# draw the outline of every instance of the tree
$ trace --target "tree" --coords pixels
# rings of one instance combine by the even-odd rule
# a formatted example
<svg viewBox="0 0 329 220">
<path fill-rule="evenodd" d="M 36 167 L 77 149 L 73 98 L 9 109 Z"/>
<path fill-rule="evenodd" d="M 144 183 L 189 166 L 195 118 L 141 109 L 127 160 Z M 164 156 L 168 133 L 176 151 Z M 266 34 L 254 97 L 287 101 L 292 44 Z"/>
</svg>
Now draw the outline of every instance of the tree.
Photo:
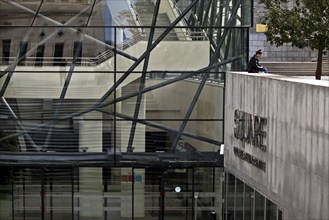
<svg viewBox="0 0 329 220">
<path fill-rule="evenodd" d="M 286 43 L 290 43 L 294 46 L 301 48 L 309 47 L 312 49 L 318 49 L 317 69 L 316 67 L 315 77 L 317 80 L 321 80 L 322 70 L 323 51 L 329 48 L 329 0 L 283 0 L 260 0 L 260 2 L 265 4 L 266 8 L 265 12 L 260 17 L 260 22 L 267 25 L 268 29 L 265 33 L 267 40 L 273 45 L 280 46 Z"/>
</svg>

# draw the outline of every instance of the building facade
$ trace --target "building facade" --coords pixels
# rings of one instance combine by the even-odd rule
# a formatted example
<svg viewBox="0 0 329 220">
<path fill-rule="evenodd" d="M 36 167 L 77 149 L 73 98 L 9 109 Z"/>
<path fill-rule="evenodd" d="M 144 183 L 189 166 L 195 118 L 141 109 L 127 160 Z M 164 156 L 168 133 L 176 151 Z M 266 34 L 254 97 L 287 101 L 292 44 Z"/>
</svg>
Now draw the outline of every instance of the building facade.
<svg viewBox="0 0 329 220">
<path fill-rule="evenodd" d="M 222 191 L 223 155 L 218 151 L 223 143 L 223 130 L 224 72 L 228 70 L 242 70 L 248 60 L 248 30 L 251 25 L 251 1 L 149 0 L 117 1 L 74 1 L 56 0 L 32 1 L 0 1 L 0 49 L 1 53 L 0 92 L 1 145 L 0 162 L 2 172 L 0 192 L 0 219 L 87 219 L 217 219 L 222 217 Z"/>
<path fill-rule="evenodd" d="M 329 134 L 328 125 L 329 117 L 328 106 L 329 84 L 326 80 L 319 81 L 312 79 L 264 74 L 233 73 L 228 74 L 226 82 L 225 125 L 225 168 L 227 172 L 226 180 L 226 190 L 225 219 L 329 219 L 329 212 L 327 207 L 329 195 L 329 173 L 328 152 Z"/>
<path fill-rule="evenodd" d="M 257 50 L 262 49 L 263 53 L 262 60 L 265 62 L 309 62 L 316 61 L 317 57 L 317 51 L 310 48 L 306 48 L 302 49 L 296 47 L 292 47 L 291 44 L 285 44 L 277 48 L 275 45 L 270 45 L 270 43 L 266 41 L 266 37 L 263 30 L 257 30 L 257 25 L 260 25 L 259 16 L 266 10 L 265 7 L 259 0 L 254 0 L 254 9 L 253 20 L 254 24 L 250 31 L 250 41 L 249 39 L 250 48 L 249 57 L 253 56 Z M 294 1 L 290 1 L 290 4 L 293 4 Z M 326 57 L 327 53 L 324 57 Z"/>
</svg>

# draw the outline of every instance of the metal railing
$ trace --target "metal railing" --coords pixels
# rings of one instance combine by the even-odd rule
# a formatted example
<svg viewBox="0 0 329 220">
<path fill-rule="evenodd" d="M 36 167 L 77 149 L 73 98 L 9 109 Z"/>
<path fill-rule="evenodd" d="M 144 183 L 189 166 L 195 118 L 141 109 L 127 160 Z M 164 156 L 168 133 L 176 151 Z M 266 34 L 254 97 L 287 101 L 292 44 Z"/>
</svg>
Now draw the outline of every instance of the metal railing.
<svg viewBox="0 0 329 220">
<path fill-rule="evenodd" d="M 29 56 L 22 60 L 16 65 L 19 66 L 34 66 L 38 67 L 47 66 L 60 66 L 58 67 L 65 66 L 70 66 L 73 61 L 73 57 L 35 57 Z M 95 62 L 92 62 L 93 57 L 80 57 L 82 58 L 78 58 L 76 62 L 76 66 L 95 66 Z M 15 64 L 16 61 L 17 63 L 17 57 L 0 57 L 0 64 L 4 66 L 9 65 Z"/>
<path fill-rule="evenodd" d="M 116 50 L 120 50 L 122 51 L 134 45 L 140 41 L 143 40 L 143 37 L 141 33 L 137 33 L 130 38 L 123 41 L 116 46 Z M 105 61 L 114 56 L 115 53 L 112 48 L 109 48 L 102 53 L 91 59 L 90 62 L 94 63 L 94 65 L 97 65 Z"/>
<path fill-rule="evenodd" d="M 185 32 L 186 36 L 187 36 L 193 40 L 209 40 L 209 39 L 205 31 L 204 30 L 200 31 L 192 31 L 188 29 L 190 28 L 183 28 L 183 29 Z M 175 0 L 170 0 L 172 4 L 174 12 L 175 11 L 179 16 L 182 12 L 179 6 Z M 188 26 L 188 25 L 184 19 L 181 20 L 182 26 Z"/>
</svg>

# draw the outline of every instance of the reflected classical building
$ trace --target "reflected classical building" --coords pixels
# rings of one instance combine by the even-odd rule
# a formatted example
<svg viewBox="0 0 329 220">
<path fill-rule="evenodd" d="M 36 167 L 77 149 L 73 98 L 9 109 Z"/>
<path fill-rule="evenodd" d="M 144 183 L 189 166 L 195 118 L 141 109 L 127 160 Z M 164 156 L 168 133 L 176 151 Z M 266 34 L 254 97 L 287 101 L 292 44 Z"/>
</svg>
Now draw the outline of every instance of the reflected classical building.
<svg viewBox="0 0 329 220">
<path fill-rule="evenodd" d="M 0 90 L 1 148 L 0 159 L 1 169 L 6 171 L 6 176 L 1 179 L 0 204 L 1 219 L 176 219 L 222 219 L 222 188 L 223 156 L 218 152 L 223 142 L 223 128 L 224 72 L 228 70 L 242 70 L 248 59 L 248 30 L 251 25 L 251 1 L 197 1 L 147 0 L 119 1 L 115 0 L 61 1 L 54 0 L 38 1 L 0 1 L 0 47 L 1 55 Z"/>
<path fill-rule="evenodd" d="M 0 219 L 61 219 L 65 220 L 116 219 L 170 220 L 239 219 L 283 219 L 328 218 L 328 164 L 326 112 L 328 87 L 294 78 L 299 83 L 281 76 L 248 74 L 233 72 L 244 70 L 248 61 L 249 45 L 249 29 L 252 25 L 253 1 L 231 0 L 80 0 L 8 1 L 0 1 L 0 168 Z M 310 107 L 315 103 L 319 105 L 318 111 Z M 223 150 L 225 154 L 225 172 L 224 165 Z"/>
</svg>

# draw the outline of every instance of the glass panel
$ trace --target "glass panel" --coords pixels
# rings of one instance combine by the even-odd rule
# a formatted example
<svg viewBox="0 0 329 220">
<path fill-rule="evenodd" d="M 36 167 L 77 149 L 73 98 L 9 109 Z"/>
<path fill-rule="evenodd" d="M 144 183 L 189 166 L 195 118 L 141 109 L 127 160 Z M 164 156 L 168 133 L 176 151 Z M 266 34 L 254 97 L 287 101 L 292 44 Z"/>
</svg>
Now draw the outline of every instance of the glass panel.
<svg viewBox="0 0 329 220">
<path fill-rule="evenodd" d="M 76 1 L 75 2 L 65 1 L 44 1 L 40 9 L 39 14 L 42 14 L 36 20 L 35 25 L 38 26 L 48 26 L 46 25 L 52 26 L 56 25 L 75 26 L 85 26 L 91 12 L 92 6 L 93 1 L 85 1 L 80 3 Z"/>
<path fill-rule="evenodd" d="M 191 137 L 186 135 L 182 135 L 177 143 L 176 148 L 176 150 L 183 152 L 195 152 L 199 151 L 210 152 L 218 152 L 219 148 L 220 148 L 218 143 L 214 143 L 209 139 L 203 139 L 203 137 L 201 136 L 196 135 L 194 138 L 193 136 Z M 211 161 L 210 159 L 209 162 Z"/>
<path fill-rule="evenodd" d="M 237 1 L 204 0 L 192 5 L 190 0 L 170 1 L 161 1 L 151 48 L 147 49 L 155 7 L 154 1 L 144 0 L 133 0 L 129 2 L 120 0 L 98 1 L 80 0 L 76 1 L 64 0 L 26 1 L 0 1 L 0 59 L 3 71 L 0 75 L 1 94 L 8 104 L 0 105 L 0 131 L 6 131 L 0 145 L 6 150 L 17 151 L 16 154 L 31 152 L 32 157 L 49 153 L 49 158 L 60 158 L 64 154 L 52 155 L 60 153 L 86 158 L 92 155 L 111 158 L 105 162 L 100 160 L 87 161 L 96 166 L 76 168 L 70 173 L 71 164 L 88 162 L 73 159 L 65 170 L 62 166 L 66 164 L 59 162 L 60 168 L 45 169 L 43 174 L 40 169 L 24 169 L 24 174 L 16 174 L 14 181 L 17 192 L 14 196 L 14 214 L 27 219 L 54 218 L 66 217 L 72 219 L 80 219 L 93 217 L 104 219 L 120 219 L 136 217 L 158 219 L 160 213 L 168 219 L 213 218 L 212 211 L 219 213 L 220 178 L 207 168 L 195 169 L 196 176 L 191 169 L 172 169 L 160 181 L 155 170 L 159 165 L 169 166 L 173 162 L 191 167 L 198 166 L 199 154 L 188 154 L 185 161 L 171 161 L 172 155 L 167 159 L 167 154 L 161 154 L 165 159 L 153 164 L 145 154 L 132 154 L 138 152 L 168 153 L 174 149 L 179 150 L 179 155 L 200 151 L 216 152 L 222 138 L 222 105 L 223 93 L 221 85 L 224 70 L 243 69 L 248 47 L 248 29 L 240 25 L 250 25 L 250 1 L 237 5 Z M 185 117 L 203 75 L 208 79 L 190 116 Z M 235 183 L 233 178 L 233 188 L 229 185 L 228 198 L 233 198 L 226 213 L 233 219 L 234 211 Z M 133 121 L 145 120 L 156 124 L 137 123 L 134 141 L 130 146 L 129 138 Z M 133 173 L 132 164 L 126 159 L 131 156 L 139 165 L 154 168 L 151 173 L 139 167 Z M 143 70 L 146 75 L 142 100 L 138 100 Z M 114 162 L 128 167 L 112 168 L 112 152 L 120 153 Z M 212 165 L 213 158 L 203 152 L 203 160 Z M 233 57 L 234 61 L 224 65 L 215 64 Z M 73 178 L 73 189 L 69 189 L 70 174 Z M 181 188 L 180 192 L 173 191 L 178 183 Z M 79 57 L 76 63 L 73 59 L 75 51 Z M 196 200 L 194 193 L 196 189 L 200 194 Z M 47 166 L 44 161 L 32 161 Z M 224 25 L 235 28 L 217 28 Z M 138 115 L 135 110 L 140 103 Z M 142 202 L 142 193 L 147 194 Z"/>
<path fill-rule="evenodd" d="M 145 212 L 145 200 L 146 202 L 145 193 L 145 169 L 134 169 L 134 175 L 133 179 L 134 187 L 134 193 L 133 197 L 134 201 L 134 210 L 133 208 L 134 214 L 134 218 L 139 218 L 146 219 L 149 213 Z"/>
<path fill-rule="evenodd" d="M 104 213 L 103 208 L 104 204 L 103 185 L 103 169 L 99 167 L 81 167 L 76 170 L 76 177 L 75 181 L 76 185 L 76 191 L 74 194 L 74 200 L 75 204 L 74 207 L 75 215 L 75 219 L 89 219 L 93 218 L 98 220 L 99 219 L 104 219 Z M 126 194 L 122 192 L 122 195 Z"/>
<path fill-rule="evenodd" d="M 225 214 L 227 220 L 234 220 L 235 201 L 235 176 L 231 175 L 233 174 L 228 173 L 227 180 L 227 197 L 226 202 L 227 202 L 226 206 L 227 208 Z"/>
<path fill-rule="evenodd" d="M 0 24 L 6 26 L 30 26 L 32 23 L 34 15 L 35 14 L 31 13 L 31 9 L 35 9 L 37 7 L 38 7 L 39 2 L 37 3 L 22 5 L 22 3 L 24 4 L 24 1 L 1 1 L 0 4 L 0 12 L 1 18 L 7 18 L 2 20 Z M 2 31 L 4 29 L 1 29 L 1 33 Z M 28 5 L 30 6 L 25 6 Z"/>
<path fill-rule="evenodd" d="M 45 210 L 45 201 L 46 190 L 45 186 L 42 191 L 42 173 L 41 169 L 23 169 L 21 170 L 17 170 L 14 174 L 14 218 L 21 219 L 31 220 L 35 219 L 37 220 L 42 219 L 42 214 Z"/>
<path fill-rule="evenodd" d="M 192 183 L 191 174 L 192 176 L 192 171 L 185 169 L 176 169 L 174 170 L 168 170 L 165 176 L 165 185 L 164 192 L 165 190 L 164 209 L 164 219 L 192 219 L 193 196 L 193 192 L 190 186 Z"/>
<path fill-rule="evenodd" d="M 19 52 L 18 59 L 18 65 L 20 65 L 24 66 L 25 64 L 26 55 L 27 51 L 28 43 L 26 42 L 20 42 Z"/>
<path fill-rule="evenodd" d="M 245 188 L 244 205 L 244 220 L 252 220 L 253 208 L 254 194 L 254 190 L 252 188 L 245 184 Z"/>
<path fill-rule="evenodd" d="M 278 220 L 283 220 L 283 214 L 282 210 L 279 209 L 278 212 Z"/>
<path fill-rule="evenodd" d="M 179 128 L 185 116 L 187 109 L 191 102 L 193 97 L 192 95 L 186 92 L 190 90 L 192 94 L 195 90 L 196 86 L 188 82 L 183 81 L 167 85 L 163 87 L 158 87 L 169 81 L 165 79 L 156 79 L 152 78 L 147 81 L 146 88 L 158 88 L 146 93 L 146 109 L 147 107 L 146 117 L 152 120 L 161 119 L 165 119 L 162 121 L 157 121 L 162 125 L 171 127 L 175 128 Z M 154 72 L 149 74 L 155 74 Z"/>
<path fill-rule="evenodd" d="M 3 65 L 7 65 L 9 64 L 10 52 L 11 40 L 9 39 L 5 39 L 7 40 L 2 40 L 2 63 Z"/>
<path fill-rule="evenodd" d="M 214 191 L 215 195 L 214 202 L 214 208 L 211 212 L 210 214 L 211 218 L 209 219 L 214 220 L 221 219 L 221 218 L 223 215 L 223 196 L 225 192 L 224 187 L 225 189 L 224 180 L 224 173 L 223 168 L 214 168 L 214 175 L 215 173 L 214 180 Z"/>
<path fill-rule="evenodd" d="M 244 192 L 244 184 L 241 180 L 237 179 L 236 186 L 236 193 L 235 210 L 235 219 L 243 219 L 243 208 Z"/>
<path fill-rule="evenodd" d="M 6 167 L 2 166 L 4 167 L 0 167 L 0 174 L 1 172 L 0 181 L 0 219 L 10 219 L 14 212 L 12 209 L 12 202 L 14 198 L 12 196 L 13 191 L 12 186 L 12 182 L 13 180 L 10 168 Z M 0 148 L 0 152 L 4 149 Z"/>
<path fill-rule="evenodd" d="M 72 182 L 74 175 L 72 169 L 48 169 L 44 171 L 45 179 L 45 220 L 60 219 L 72 219 L 72 213 L 73 209 L 72 204 L 73 200 L 72 187 Z"/>
<path fill-rule="evenodd" d="M 35 66 L 42 66 L 43 64 L 44 55 L 45 45 L 39 45 L 37 48 L 35 56 L 36 57 L 35 60 Z"/>
<path fill-rule="evenodd" d="M 206 25 L 228 26 L 232 25 L 234 26 L 247 25 L 251 25 L 251 1 L 242 1 L 242 3 L 238 5 L 238 1 L 230 0 L 231 1 L 212 0 L 214 1 L 206 0 L 207 1 L 198 2 L 196 12 L 198 16 L 191 16 L 191 13 L 188 13 L 185 18 L 189 24 L 193 24 L 198 22 L 199 26 Z M 187 0 L 174 1 L 174 8 L 178 11 L 182 11 L 186 9 L 189 5 L 191 1 Z M 229 19 L 233 13 L 235 19 Z M 212 12 L 215 16 L 210 16 Z"/>
<path fill-rule="evenodd" d="M 223 95 L 224 93 L 224 89 L 223 85 L 220 85 L 218 81 L 211 80 L 209 79 L 204 86 L 202 91 L 194 107 L 191 115 L 186 127 L 185 131 L 207 138 L 214 137 L 216 141 L 221 142 L 223 141 L 223 129 L 222 131 L 223 123 L 223 110 L 222 103 L 224 99 Z M 200 86 L 199 80 L 194 86 Z M 190 95 L 196 94 L 195 92 Z M 186 106 L 189 107 L 190 105 Z"/>
<path fill-rule="evenodd" d="M 156 219 L 160 219 L 160 216 L 162 213 L 161 209 L 163 196 L 164 194 L 161 188 L 164 185 L 161 185 L 163 171 L 159 169 L 151 168 L 146 168 L 145 171 L 145 215 L 143 219 L 149 219 L 151 220 Z"/>
<path fill-rule="evenodd" d="M 265 217 L 265 200 L 264 196 L 263 196 L 259 193 L 256 191 L 255 192 L 255 219 L 263 220 Z"/>
<path fill-rule="evenodd" d="M 277 205 L 269 200 L 267 198 L 266 201 L 266 220 L 276 220 L 277 218 Z"/>
<path fill-rule="evenodd" d="M 171 148 L 171 142 L 170 134 L 168 131 L 157 129 L 153 127 L 149 126 L 146 126 L 145 143 L 145 152 L 170 152 Z"/>
<path fill-rule="evenodd" d="M 214 203 L 217 196 L 215 190 L 215 170 L 212 168 L 196 168 L 194 172 L 195 177 L 194 186 L 194 190 L 196 194 L 197 192 L 197 199 L 194 201 L 197 202 L 196 207 L 195 206 L 196 210 L 197 219 L 213 219 L 216 215 L 216 211 L 215 205 Z"/>
<path fill-rule="evenodd" d="M 104 176 L 103 180 L 104 182 L 104 219 L 108 220 L 113 219 L 125 219 L 132 216 L 132 169 L 110 168 L 103 168 Z"/>
</svg>

